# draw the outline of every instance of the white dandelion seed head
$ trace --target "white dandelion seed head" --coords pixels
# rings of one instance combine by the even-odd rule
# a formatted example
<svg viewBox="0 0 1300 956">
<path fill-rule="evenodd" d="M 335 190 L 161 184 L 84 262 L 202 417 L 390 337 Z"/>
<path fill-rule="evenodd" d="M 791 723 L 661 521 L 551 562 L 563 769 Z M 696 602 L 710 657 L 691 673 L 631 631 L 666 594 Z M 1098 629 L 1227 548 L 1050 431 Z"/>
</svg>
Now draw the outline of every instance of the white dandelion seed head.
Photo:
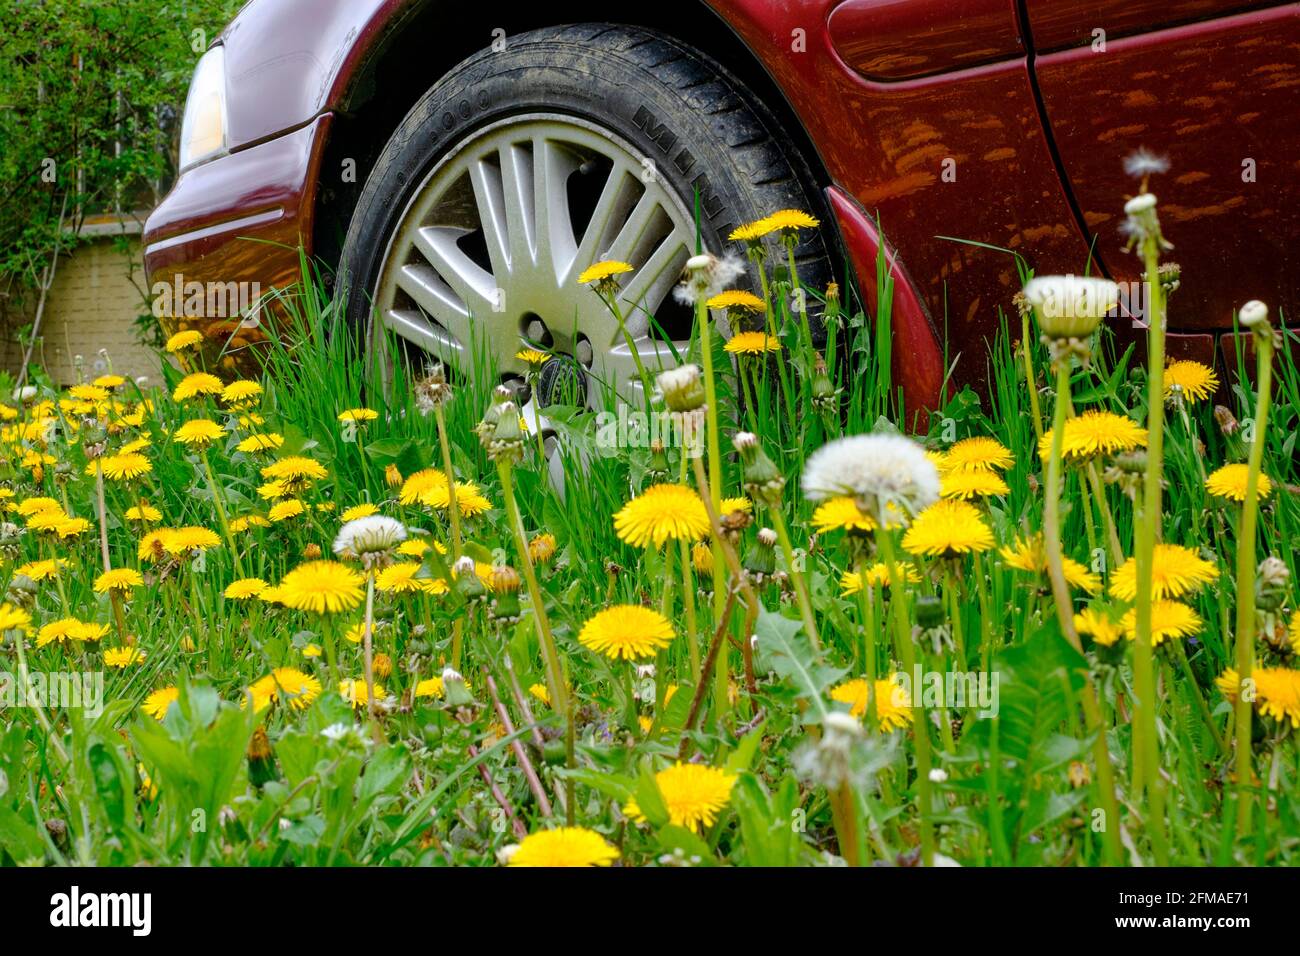
<svg viewBox="0 0 1300 956">
<path fill-rule="evenodd" d="M 1123 167 L 1126 174 L 1135 178 L 1142 179 L 1151 175 L 1162 174 L 1169 170 L 1170 164 L 1167 158 L 1156 154 L 1144 147 L 1141 147 L 1124 158 Z"/>
<path fill-rule="evenodd" d="M 1267 305 L 1259 300 L 1251 300 L 1240 307 L 1238 314 L 1239 323 L 1245 328 L 1253 328 L 1267 322 L 1269 311 Z"/>
<path fill-rule="evenodd" d="M 930 770 L 929 775 L 929 780 L 934 783 L 942 783 L 948 780 L 948 773 L 941 768 L 935 768 Z"/>
<path fill-rule="evenodd" d="M 745 272 L 745 261 L 732 253 L 720 258 L 711 254 L 704 253 L 690 258 L 685 265 L 682 283 L 675 288 L 674 295 L 679 302 L 688 305 L 694 305 L 704 301 L 732 286 Z"/>
<path fill-rule="evenodd" d="M 33 386 L 25 386 L 14 390 L 13 395 L 13 399 L 22 403 L 27 403 L 34 399 L 38 393 L 38 389 Z"/>
<path fill-rule="evenodd" d="M 466 555 L 456 560 L 453 565 L 453 571 L 456 577 L 460 577 L 468 574 L 472 574 L 476 573 L 477 566 L 475 560 L 471 557 Z"/>
<path fill-rule="evenodd" d="M 457 682 L 463 682 L 463 675 L 452 667 L 446 667 L 441 674 L 441 679 L 444 685 Z"/>
<path fill-rule="evenodd" d="M 803 494 L 812 501 L 850 495 L 866 513 L 879 517 L 891 506 L 902 515 L 913 514 L 939 500 L 940 480 L 934 464 L 927 458 L 921 445 L 902 435 L 872 434 L 845 437 L 831 442 L 816 451 L 806 462 L 802 480 Z M 891 512 L 890 521 L 895 524 L 898 518 Z"/>
<path fill-rule="evenodd" d="M 1142 193 L 1125 202 L 1124 212 L 1132 218 L 1153 211 L 1157 205 L 1157 197 L 1152 193 Z"/>
<path fill-rule="evenodd" d="M 828 714 L 823 721 L 827 735 L 840 734 L 853 738 L 861 736 L 863 728 L 860 721 L 847 712 L 836 711 Z"/>
<path fill-rule="evenodd" d="M 341 556 L 359 556 L 389 551 L 407 538 L 407 528 L 395 519 L 380 515 L 372 515 L 355 519 L 342 526 L 333 544 L 334 554 Z"/>
</svg>

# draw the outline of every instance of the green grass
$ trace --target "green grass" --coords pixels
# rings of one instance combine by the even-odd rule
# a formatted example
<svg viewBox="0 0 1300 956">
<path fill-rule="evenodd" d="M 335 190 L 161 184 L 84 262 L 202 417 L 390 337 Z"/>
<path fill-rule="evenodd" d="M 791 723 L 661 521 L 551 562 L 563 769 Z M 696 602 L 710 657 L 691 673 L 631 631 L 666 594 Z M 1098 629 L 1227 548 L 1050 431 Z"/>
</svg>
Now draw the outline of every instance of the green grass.
<svg viewBox="0 0 1300 956">
<path fill-rule="evenodd" d="M 574 753 L 566 754 L 565 719 L 527 691 L 546 682 L 530 598 L 518 623 L 502 624 L 455 588 L 445 595 L 378 595 L 374 648 L 392 660 L 378 740 L 336 688 L 324 647 L 337 655 L 339 677 L 361 677 L 361 647 L 342 638 L 362 611 L 322 616 L 222 596 L 239 573 L 225 543 L 196 560 L 142 561 L 124 512 L 143 498 L 163 512 L 163 525 L 221 527 L 201 459 L 170 437 L 181 422 L 207 414 L 230 429 L 207 453 L 228 515 L 266 514 L 260 469 L 275 457 L 303 454 L 329 471 L 301 494 L 306 514 L 235 534 L 241 572 L 274 583 L 318 553 L 328 558 L 342 509 L 364 502 L 447 543 L 446 513 L 400 503 L 385 471 L 442 467 L 435 416 L 420 413 L 411 370 L 398 360 L 382 384 L 314 277 L 278 296 L 295 335 L 271 342 L 257 413 L 285 442 L 272 457 L 243 454 L 234 447 L 251 431 L 212 398 L 173 402 L 174 372 L 162 391 L 120 390 L 123 402 L 148 401 L 141 425 L 103 433 L 110 452 L 141 436 L 154 470 L 138 485 L 107 482 L 105 524 L 112 567 L 141 569 L 145 579 L 124 604 L 125 632 L 146 659 L 125 669 L 105 669 L 102 653 L 122 644 L 111 602 L 91 589 L 101 567 L 95 487 L 86 455 L 114 413 L 66 405 L 45 385 L 55 428 L 39 478 L 22 458 L 43 444 L 17 430 L 34 419 L 31 403 L 6 425 L 3 482 L 17 501 L 50 495 L 92 528 L 64 541 L 14 524 L 2 532 L 7 602 L 27 608 L 36 629 L 66 615 L 111 626 L 101 641 L 46 644 L 10 629 L 2 651 L 6 671 L 31 671 L 104 673 L 104 709 L 5 706 L 0 716 L 0 864 L 489 865 L 522 835 L 568 821 L 601 833 L 629 864 L 810 865 L 836 854 L 896 864 L 919 854 L 921 822 L 915 729 L 867 732 L 837 759 L 823 747 L 831 688 L 864 672 L 864 628 L 873 627 L 881 671 L 901 658 L 889 617 L 939 596 L 946 633 L 963 637 L 967 660 L 917 644 L 929 670 L 979 671 L 986 651 L 998 680 L 998 716 L 985 720 L 967 705 L 928 727 L 937 772 L 927 813 L 937 852 L 963 865 L 1101 865 L 1113 827 L 1123 827 L 1124 863 L 1153 862 L 1152 828 L 1166 832 L 1173 864 L 1286 864 L 1298 861 L 1300 752 L 1287 722 L 1255 717 L 1252 832 L 1235 832 L 1232 709 L 1213 682 L 1232 661 L 1236 507 L 1207 496 L 1205 473 L 1246 456 L 1243 432 L 1224 433 L 1207 401 L 1175 405 L 1168 414 L 1164 537 L 1213 559 L 1221 575 L 1187 599 L 1205 622 L 1195 637 L 1156 649 L 1161 771 L 1168 785 L 1164 820 L 1152 821 L 1131 783 L 1131 642 L 1076 651 L 1060 635 L 1046 578 L 1010 569 L 997 552 L 917 563 L 906 604 L 879 588 L 866 601 L 840 594 L 839 577 L 870 544 L 836 532 L 814 536 L 798 480 L 808 456 L 830 439 L 916 421 L 890 377 L 889 313 L 869 317 L 850 303 L 830 313 L 836 410 L 813 406 L 814 359 L 786 302 L 790 276 L 774 269 L 776 322 L 791 376 L 790 417 L 773 368 L 755 375 L 754 415 L 739 405 L 735 369 L 715 335 L 724 451 L 735 431 L 752 426 L 787 480 L 780 506 L 811 594 L 822 650 L 803 632 L 789 574 L 766 579 L 748 616 L 738 600 L 720 631 L 731 700 L 704 695 L 694 728 L 685 728 L 694 695 L 678 556 L 622 544 L 611 517 L 649 483 L 650 448 L 602 449 L 594 412 L 571 407 L 549 409 L 565 459 L 566 494 L 555 493 L 530 439 L 513 474 L 525 533 L 554 535 L 556 556 L 538 567 L 546 610 L 574 699 Z M 1016 316 L 987 345 L 988 395 L 957 390 L 918 437 L 936 452 L 970 436 L 994 437 L 1013 453 L 1005 494 L 976 503 L 999 546 L 1042 530 L 1042 474 Z M 445 416 L 457 479 L 477 483 L 493 508 L 465 522 L 466 552 L 484 564 L 519 566 L 495 467 L 473 430 L 489 404 L 496 372 L 482 355 L 457 379 Z M 1297 522 L 1295 445 L 1300 404 L 1294 333 L 1285 331 L 1263 461 L 1275 491 L 1262 505 L 1258 553 L 1280 556 L 1294 576 Z M 583 648 L 577 636 L 592 614 L 618 602 L 664 609 L 678 635 L 649 678 Z M 1101 408 L 1146 421 L 1144 372 L 1101 331 L 1091 367 L 1073 370 L 1074 408 Z M 696 831 L 671 823 L 654 775 L 683 754 L 736 778 L 714 822 Z M 1109 579 L 1100 519 L 1075 470 L 1066 470 L 1063 537 L 1067 554 Z M 241 708 L 244 689 L 279 666 L 316 676 L 323 690 L 308 707 Z M 1098 770 L 1081 703 L 1085 673 L 1095 680 L 1122 820 L 1099 819 Z M 471 702 L 412 696 L 413 688 L 451 662 L 458 634 Z M 1125 555 L 1132 554 L 1133 507 L 1116 484 L 1105 487 Z M 756 532 L 769 518 L 760 509 L 734 539 L 742 563 L 760 558 Z M 716 635 L 711 601 L 703 591 L 691 595 L 702 651 Z M 57 581 L 22 579 L 18 567 L 54 555 L 68 560 Z M 175 685 L 181 696 L 160 722 L 140 710 L 150 692 Z M 1031 342 L 1042 414 L 1053 411 L 1046 352 Z M 337 415 L 363 405 L 380 413 L 350 440 Z M 1228 408 L 1244 424 L 1253 413 L 1254 396 L 1239 377 Z M 744 494 L 736 456 L 725 454 L 723 496 Z M 1259 644 L 1258 660 L 1293 668 L 1295 650 Z M 752 629 L 757 636 L 750 689 L 741 652 Z M 431 556 L 421 574 L 446 579 L 450 557 Z M 274 756 L 248 755 L 256 729 L 264 729 Z M 1297 589 L 1286 581 L 1278 621 L 1289 623 Z M 526 773 L 535 772 L 553 814 L 548 818 Z M 645 819 L 631 823 L 622 809 L 634 798 Z M 668 449 L 669 481 L 681 474 L 676 449 Z M 890 302 L 883 269 L 879 302 Z"/>
</svg>

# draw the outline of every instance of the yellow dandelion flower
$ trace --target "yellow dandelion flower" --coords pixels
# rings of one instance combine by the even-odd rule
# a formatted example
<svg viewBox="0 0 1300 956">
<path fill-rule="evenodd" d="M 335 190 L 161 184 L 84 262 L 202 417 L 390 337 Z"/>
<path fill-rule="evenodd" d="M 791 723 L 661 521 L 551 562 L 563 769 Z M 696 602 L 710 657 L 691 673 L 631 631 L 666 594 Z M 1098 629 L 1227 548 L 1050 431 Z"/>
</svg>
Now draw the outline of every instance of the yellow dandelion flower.
<svg viewBox="0 0 1300 956">
<path fill-rule="evenodd" d="M 536 564 L 545 564 L 551 560 L 555 553 L 557 546 L 555 535 L 548 533 L 541 533 L 528 540 L 528 551 L 530 559 Z"/>
<path fill-rule="evenodd" d="M 847 598 L 860 592 L 864 583 L 869 587 L 877 589 L 893 585 L 888 566 L 882 561 L 867 568 L 861 576 L 856 570 L 850 569 L 843 572 L 840 578 L 841 594 Z M 899 569 L 907 583 L 917 583 L 921 582 L 921 576 L 913 564 L 902 564 Z"/>
<path fill-rule="evenodd" d="M 183 402 L 195 397 L 205 395 L 220 395 L 224 389 L 224 385 L 217 376 L 207 373 L 200 372 L 188 375 L 178 384 L 173 392 L 172 399 L 178 402 Z"/>
<path fill-rule="evenodd" d="M 1219 385 L 1216 373 L 1210 368 L 1200 363 L 1189 360 L 1177 360 L 1164 367 L 1163 391 L 1166 401 L 1177 395 L 1190 402 L 1198 402 L 1212 395 Z"/>
<path fill-rule="evenodd" d="M 271 523 L 268 517 L 257 514 L 252 514 L 234 518 L 229 522 L 229 526 L 232 533 L 241 533 L 253 527 L 269 527 Z"/>
<path fill-rule="evenodd" d="M 756 331 L 739 332 L 729 339 L 724 347 L 728 353 L 744 355 L 760 355 L 765 353 L 780 352 L 782 347 L 778 339 L 764 332 Z"/>
<path fill-rule="evenodd" d="M 253 698 L 254 711 L 260 711 L 274 700 L 281 700 L 295 710 L 304 710 L 321 694 L 322 686 L 316 678 L 295 668 L 281 667 L 273 669 L 271 673 L 250 685 L 249 692 Z"/>
<path fill-rule="evenodd" d="M 340 514 L 340 520 L 345 523 L 364 517 L 368 517 L 376 514 L 380 511 L 377 505 L 367 502 L 348 507 Z"/>
<path fill-rule="evenodd" d="M 1245 464 L 1227 464 L 1216 470 L 1206 478 L 1205 487 L 1210 494 L 1243 503 L 1246 497 L 1249 467 Z M 1261 473 L 1257 476 L 1256 489 L 1256 498 L 1266 498 L 1271 494 L 1272 483 L 1268 476 Z"/>
<path fill-rule="evenodd" d="M 1075 614 L 1073 618 L 1075 629 L 1081 634 L 1090 636 L 1096 644 L 1107 647 L 1114 646 L 1123 632 L 1120 623 L 1102 609 L 1088 608 Z"/>
<path fill-rule="evenodd" d="M 261 578 L 252 577 L 239 579 L 227 586 L 223 593 L 225 598 L 232 600 L 247 600 L 261 595 L 270 585 Z"/>
<path fill-rule="evenodd" d="M 50 511 L 55 511 L 62 514 L 63 510 L 62 504 L 58 500 L 47 497 L 36 497 L 26 499 L 19 503 L 16 508 L 17 513 L 24 517 L 29 517 L 38 513 Z"/>
<path fill-rule="evenodd" d="M 369 692 L 364 678 L 355 678 L 341 680 L 338 685 L 338 692 L 355 710 L 369 705 Z M 373 686 L 376 701 L 382 700 L 386 695 L 384 687 L 376 681 Z"/>
<path fill-rule="evenodd" d="M 1281 723 L 1289 722 L 1294 729 L 1300 729 L 1300 671 L 1287 668 L 1256 668 L 1252 670 L 1250 679 L 1254 686 L 1254 706 L 1262 713 Z M 1215 681 L 1226 698 L 1235 703 L 1242 683 L 1235 669 L 1229 668 Z"/>
<path fill-rule="evenodd" d="M 277 433 L 250 434 L 236 445 L 237 450 L 246 454 L 257 454 L 276 450 L 282 446 L 284 442 L 283 436 Z"/>
<path fill-rule="evenodd" d="M 634 267 L 625 262 L 608 260 L 594 263 L 583 271 L 579 276 L 577 280 L 579 284 L 585 284 L 600 283 L 610 279 L 614 276 L 634 272 Z"/>
<path fill-rule="evenodd" d="M 126 379 L 122 376 L 113 374 L 105 374 L 94 379 L 92 384 L 98 387 L 110 390 L 116 389 L 125 383 Z"/>
<path fill-rule="evenodd" d="M 546 685 L 539 683 L 533 683 L 528 689 L 529 695 L 549 707 L 551 704 L 550 692 Z"/>
<path fill-rule="evenodd" d="M 160 510 L 147 503 L 143 503 L 129 508 L 126 513 L 126 517 L 130 520 L 145 522 L 156 522 L 162 520 L 162 514 Z"/>
<path fill-rule="evenodd" d="M 54 528 L 61 539 L 75 537 L 90 530 L 93 526 L 89 520 L 84 518 L 74 518 L 68 517 L 57 523 Z"/>
<path fill-rule="evenodd" d="M 277 503 L 269 510 L 268 517 L 271 522 L 278 523 L 303 514 L 306 510 L 302 502 L 296 499 L 288 499 Z"/>
<path fill-rule="evenodd" d="M 912 704 L 906 689 L 900 683 L 898 674 L 888 678 L 875 680 L 874 685 L 876 714 L 880 728 L 885 732 L 906 728 L 913 722 Z M 850 716 L 866 718 L 868 702 L 868 685 L 866 679 L 856 678 L 842 683 L 832 689 L 830 695 L 833 701 L 850 704 Z"/>
<path fill-rule="evenodd" d="M 1157 600 L 1152 603 L 1151 619 L 1152 641 L 1153 646 L 1157 646 L 1167 639 L 1194 636 L 1200 632 L 1203 623 L 1197 612 L 1186 604 L 1169 600 Z M 1136 607 L 1127 611 L 1121 618 L 1120 626 L 1129 640 L 1136 639 L 1137 624 L 1136 619 Z"/>
<path fill-rule="evenodd" d="M 67 563 L 66 559 L 46 559 L 32 562 L 22 565 L 15 569 L 15 576 L 25 576 L 36 582 L 54 578 Z"/>
<path fill-rule="evenodd" d="M 221 539 L 215 532 L 209 529 L 197 526 L 186 526 L 174 530 L 168 535 L 164 543 L 165 550 L 173 556 L 215 548 L 221 546 Z"/>
<path fill-rule="evenodd" d="M 75 618 L 68 617 L 49 622 L 39 628 L 36 638 L 36 646 L 40 648 L 52 643 L 64 644 L 70 641 L 79 640 L 82 629 L 82 622 Z"/>
<path fill-rule="evenodd" d="M 143 585 L 143 578 L 138 571 L 128 568 L 120 568 L 107 571 L 99 575 L 94 582 L 94 590 L 98 593 L 104 593 L 110 591 L 127 591 Z"/>
<path fill-rule="evenodd" d="M 109 648 L 103 652 L 103 663 L 108 667 L 118 669 L 124 669 L 129 666 L 141 663 L 145 660 L 146 655 L 136 647 Z"/>
<path fill-rule="evenodd" d="M 979 470 L 1004 470 L 1014 465 L 1014 457 L 1010 450 L 997 440 L 986 436 L 976 436 L 955 442 L 945 453 L 937 453 L 942 463 L 942 467 L 935 461 L 936 466 L 942 473 L 948 470 L 974 469 Z"/>
<path fill-rule="evenodd" d="M 708 534 L 710 527 L 708 514 L 703 501 L 694 490 L 683 485 L 659 484 L 646 489 L 641 495 L 628 502 L 614 517 L 615 530 L 620 540 L 639 548 L 652 544 L 657 548 L 670 538 L 692 542 L 700 539 Z"/>
<path fill-rule="evenodd" d="M 111 456 L 107 456 L 98 460 L 105 478 L 114 481 L 131 481 L 151 472 L 153 467 L 149 459 L 139 453 L 121 453 Z M 87 474 L 94 474 L 94 461 L 88 466 Z"/>
<path fill-rule="evenodd" d="M 520 843 L 509 858 L 507 865 L 511 867 L 589 867 L 608 866 L 619 858 L 619 852 L 600 834 L 586 827 L 561 827 L 539 831 L 528 836 Z"/>
<path fill-rule="evenodd" d="M 421 569 L 421 564 L 414 562 L 399 562 L 386 567 L 376 575 L 375 586 L 380 592 L 401 594 L 428 591 L 432 584 L 432 580 L 427 578 L 418 578 L 417 575 Z"/>
<path fill-rule="evenodd" d="M 1090 410 L 1066 421 L 1063 436 L 1062 456 L 1064 460 L 1077 463 L 1103 456 L 1108 456 L 1145 447 L 1147 443 L 1147 431 L 1130 418 L 1106 411 Z M 1045 462 L 1050 456 L 1054 431 L 1048 429 L 1039 445 L 1039 455 Z"/>
<path fill-rule="evenodd" d="M 107 401 L 109 394 L 107 389 L 93 385 L 80 384 L 69 389 L 69 395 L 83 403 L 89 403 L 93 411 L 93 405 Z"/>
<path fill-rule="evenodd" d="M 536 349 L 528 348 L 519 350 L 516 354 L 514 358 L 536 368 L 544 364 L 552 358 L 550 354 Z"/>
<path fill-rule="evenodd" d="M 753 509 L 753 503 L 746 497 L 734 497 L 730 498 L 723 498 L 720 503 L 719 515 L 723 517 L 735 513 L 751 514 Z"/>
<path fill-rule="evenodd" d="M 1043 540 L 1040 534 L 1027 539 L 1017 539 L 1012 545 L 1000 547 L 1000 553 L 1008 567 L 1039 576 L 1048 575 L 1048 562 Z M 1065 579 L 1068 584 L 1086 591 L 1090 594 L 1096 594 L 1101 588 L 1101 578 L 1078 562 L 1063 555 L 1062 562 Z"/>
<path fill-rule="evenodd" d="M 941 476 L 940 495 L 944 498 L 967 500 L 977 497 L 984 497 L 1009 494 L 1009 487 L 1003 478 L 994 471 L 980 468 L 950 468 Z"/>
<path fill-rule="evenodd" d="M 262 478 L 287 482 L 297 482 L 324 479 L 328 477 L 328 471 L 316 461 L 303 456 L 290 456 L 279 460 L 261 469 Z"/>
<path fill-rule="evenodd" d="M 1154 547 L 1152 574 L 1152 594 L 1155 599 L 1180 597 L 1214 581 L 1218 574 L 1216 565 L 1201 558 L 1195 551 L 1179 545 L 1160 543 Z M 1112 576 L 1109 592 L 1113 597 L 1131 602 L 1137 598 L 1137 566 L 1135 558 L 1129 558 Z"/>
<path fill-rule="evenodd" d="M 729 240 L 750 243 L 754 243 L 773 232 L 777 227 L 769 218 L 765 217 L 745 224 L 733 230 L 728 236 Z"/>
<path fill-rule="evenodd" d="M 173 434 L 175 440 L 187 446 L 203 448 L 224 435 L 224 429 L 217 423 L 209 419 L 200 418 L 188 421 L 179 427 Z"/>
<path fill-rule="evenodd" d="M 252 402 L 262 395 L 263 391 L 262 387 L 258 382 L 249 380 L 237 380 L 230 383 L 223 388 L 221 394 L 221 401 L 228 406 L 241 406 Z"/>
<path fill-rule="evenodd" d="M 677 762 L 672 766 L 658 772 L 654 777 L 672 824 L 684 827 L 696 832 L 713 824 L 722 810 L 729 804 L 731 792 L 737 779 L 736 775 L 721 769 L 702 765 Z M 639 823 L 645 819 L 633 798 L 624 808 L 625 815 Z"/>
<path fill-rule="evenodd" d="M 4 602 L 0 607 L 0 633 L 11 631 L 19 631 L 30 634 L 33 628 L 30 614 L 27 611 Z"/>
<path fill-rule="evenodd" d="M 984 522 L 978 509 L 966 502 L 942 499 L 920 512 L 905 534 L 902 543 L 905 550 L 912 554 L 933 557 L 947 557 L 990 550 L 994 545 L 993 533 Z"/>
<path fill-rule="evenodd" d="M 765 218 L 772 229 L 788 233 L 792 233 L 800 229 L 809 229 L 816 228 L 820 225 L 820 221 L 807 213 L 796 209 L 784 209 L 771 214 Z"/>
<path fill-rule="evenodd" d="M 358 423 L 362 423 L 375 420 L 379 417 L 379 413 L 372 409 L 364 407 L 358 407 L 341 412 L 338 416 L 338 420 L 345 423 L 349 422 Z"/>
<path fill-rule="evenodd" d="M 706 306 L 711 309 L 737 310 L 748 313 L 761 313 L 766 311 L 766 305 L 762 299 L 749 292 L 742 290 L 728 290 L 713 296 L 706 302 Z"/>
<path fill-rule="evenodd" d="M 177 687 L 172 686 L 156 690 L 147 696 L 141 706 L 145 714 L 161 722 L 165 717 L 167 712 L 171 705 L 179 700 L 179 691 Z"/>
<path fill-rule="evenodd" d="M 674 637 L 672 626 L 664 616 L 655 610 L 637 605 L 617 605 L 598 612 L 585 623 L 579 634 L 579 642 L 589 649 L 613 659 L 631 660 L 650 656 L 670 645 Z"/>
<path fill-rule="evenodd" d="M 173 354 L 191 348 L 201 343 L 203 336 L 198 330 L 185 330 L 172 335 L 167 341 L 165 347 L 166 351 Z"/>
<path fill-rule="evenodd" d="M 364 578 L 350 567 L 334 561 L 314 561 L 300 566 L 287 574 L 277 588 L 279 600 L 291 608 L 320 614 L 351 610 L 362 603 Z"/>
</svg>

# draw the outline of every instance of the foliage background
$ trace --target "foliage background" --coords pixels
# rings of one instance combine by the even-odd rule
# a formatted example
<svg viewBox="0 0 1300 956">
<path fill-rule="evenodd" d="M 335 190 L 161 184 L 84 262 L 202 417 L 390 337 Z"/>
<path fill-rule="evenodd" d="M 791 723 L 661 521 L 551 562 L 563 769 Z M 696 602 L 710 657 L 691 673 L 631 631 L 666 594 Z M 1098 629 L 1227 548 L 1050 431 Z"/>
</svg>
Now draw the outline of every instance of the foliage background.
<svg viewBox="0 0 1300 956">
<path fill-rule="evenodd" d="M 187 86 L 198 58 L 242 4 L 242 0 L 4 0 L 0 36 L 0 318 L 5 334 L 12 334 L 30 320 L 42 279 L 54 254 L 63 209 L 61 253 L 75 247 L 77 234 L 87 216 L 102 212 L 151 210 L 174 179 L 177 142 Z"/>
</svg>

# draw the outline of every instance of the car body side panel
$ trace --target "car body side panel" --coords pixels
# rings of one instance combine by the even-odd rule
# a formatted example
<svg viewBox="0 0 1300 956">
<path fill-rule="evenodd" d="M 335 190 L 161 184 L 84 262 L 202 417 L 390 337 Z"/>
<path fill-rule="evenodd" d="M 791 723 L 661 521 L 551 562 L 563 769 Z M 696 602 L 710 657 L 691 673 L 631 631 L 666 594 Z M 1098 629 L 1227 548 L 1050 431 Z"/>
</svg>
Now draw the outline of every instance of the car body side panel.
<svg viewBox="0 0 1300 956">
<path fill-rule="evenodd" d="M 264 293 L 300 280 L 299 248 L 309 245 L 315 209 L 313 189 L 332 114 L 325 114 L 298 130 L 189 170 L 148 219 L 144 236 L 146 269 L 151 284 L 184 282 L 258 283 Z M 262 329 L 231 317 L 229 321 L 206 319 L 192 324 L 205 335 L 204 349 L 210 359 L 206 367 L 215 368 L 217 354 L 224 368 L 251 371 L 254 365 L 242 361 L 250 347 L 264 340 Z M 177 316 L 162 316 L 168 333 L 188 325 Z"/>
<path fill-rule="evenodd" d="M 1233 308 L 1256 296 L 1294 310 L 1300 286 L 1300 155 L 1300 5 L 1292 5 L 1110 41 L 1104 54 L 1085 48 L 1038 57 L 1035 68 L 1064 169 L 1088 226 L 1098 234 L 1098 254 L 1115 279 L 1138 280 L 1140 262 L 1125 250 L 1119 197 L 1136 191 L 1136 183 L 1124 175 L 1120 160 L 1138 147 L 1146 146 L 1170 159 L 1170 172 L 1153 178 L 1165 237 L 1175 245 L 1167 257 L 1182 265 L 1181 287 L 1171 301 L 1170 326 L 1187 330 L 1231 328 Z M 1224 266 L 1228 262 L 1251 267 L 1251 287 L 1243 287 L 1240 273 Z"/>
<path fill-rule="evenodd" d="M 1025 0 L 1032 30 L 1034 47 L 1040 54 L 1075 47 L 1090 47 L 1102 39 L 1106 42 L 1170 27 L 1276 5 L 1277 0 L 1160 0 Z"/>
<path fill-rule="evenodd" d="M 1019 285 L 1013 256 L 940 238 L 946 236 L 1003 247 L 1024 254 L 1039 271 L 1083 271 L 1090 251 L 1073 213 L 1042 130 L 1025 59 L 1019 58 L 928 78 L 889 83 L 872 82 L 847 67 L 833 47 L 825 19 L 827 3 L 817 0 L 774 5 L 765 0 L 717 0 L 715 7 L 725 13 L 778 82 L 805 123 L 832 180 L 879 224 L 941 337 L 946 327 L 951 359 L 961 352 L 956 371 L 958 382 L 980 382 L 986 365 L 985 339 L 997 330 L 999 307 L 1007 309 Z M 807 31 L 807 53 L 793 52 L 790 39 L 795 29 Z M 868 33 L 872 25 L 863 19 L 858 28 Z"/>
<path fill-rule="evenodd" d="M 309 4 L 298 2 L 262 2 L 248 3 L 221 35 L 226 51 L 230 149 L 236 149 L 299 126 L 337 105 L 349 80 L 375 41 L 414 5 L 411 0 L 310 0 Z"/>
<path fill-rule="evenodd" d="M 1014 0 L 966 0 L 957 6 L 950 0 L 844 0 L 831 10 L 827 24 L 832 43 L 846 64 L 868 78 L 889 81 L 931 75 L 1024 55 L 1024 48 L 1018 27 Z"/>
</svg>

